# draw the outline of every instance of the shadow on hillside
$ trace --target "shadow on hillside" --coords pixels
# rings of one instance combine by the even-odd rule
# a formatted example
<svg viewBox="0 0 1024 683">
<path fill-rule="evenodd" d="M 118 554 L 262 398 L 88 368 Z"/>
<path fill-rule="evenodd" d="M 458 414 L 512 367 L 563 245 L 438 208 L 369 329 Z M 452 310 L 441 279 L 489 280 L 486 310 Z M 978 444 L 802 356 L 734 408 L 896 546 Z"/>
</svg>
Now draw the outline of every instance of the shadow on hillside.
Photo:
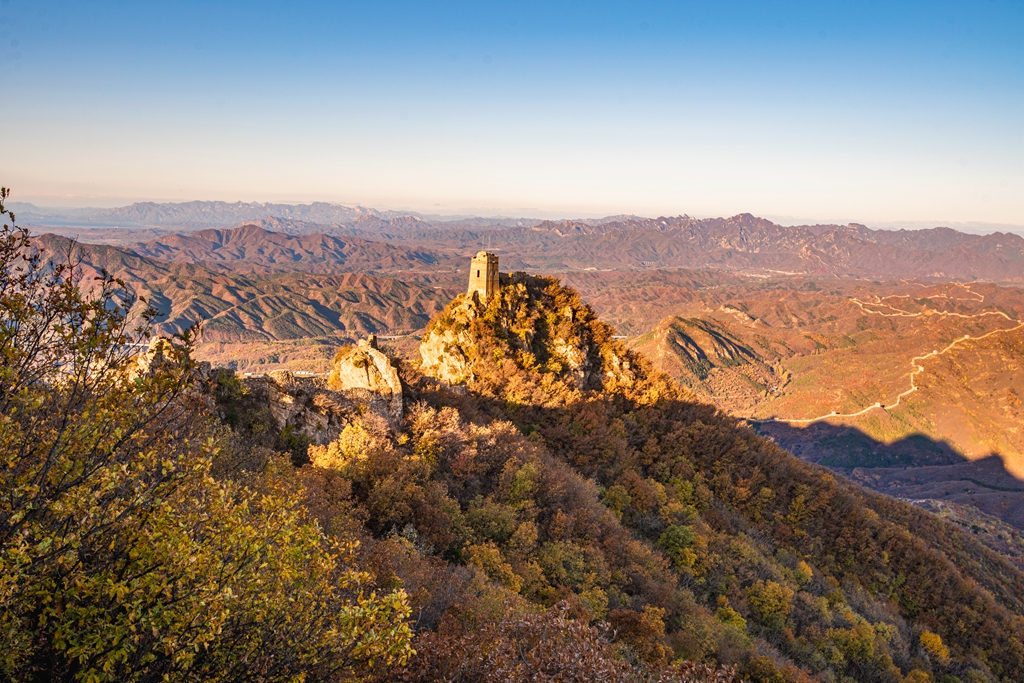
<svg viewBox="0 0 1024 683">
<path fill-rule="evenodd" d="M 964 457 L 945 441 L 933 439 L 923 434 L 916 434 L 888 443 L 878 441 L 859 429 L 854 427 L 818 422 L 805 427 L 795 427 L 785 423 L 763 423 L 752 425 L 758 433 L 770 437 L 787 450 L 803 460 L 820 464 L 834 469 L 929 466 L 955 465 L 964 461 Z"/>
<path fill-rule="evenodd" d="M 944 441 L 917 434 L 889 443 L 880 442 L 857 428 L 819 423 L 800 429 L 780 422 L 756 425 L 756 431 L 803 460 L 825 466 L 868 488 L 900 498 L 912 500 L 933 499 L 971 505 L 1024 530 L 1024 480 L 1011 473 L 1000 455 L 993 453 L 979 459 L 969 460 Z"/>
<path fill-rule="evenodd" d="M 858 429 L 821 423 L 802 429 L 779 423 L 757 425 L 757 431 L 800 459 L 827 467 L 866 488 L 898 498 L 910 500 L 936 499 L 969 505 L 1024 530 L 1024 481 L 1013 476 L 997 453 L 974 461 L 966 459 L 945 442 L 934 440 L 924 435 L 914 435 L 889 444 L 879 442 Z M 425 378 L 406 397 L 414 401 L 423 393 L 433 394 L 432 404 L 456 406 L 464 419 L 481 425 L 495 419 L 512 421 L 527 435 L 539 429 L 547 446 L 557 453 L 590 451 L 590 465 L 609 464 L 617 457 L 607 452 L 608 442 L 620 438 L 601 423 L 614 415 L 626 415 L 638 407 L 619 397 L 607 396 L 600 398 L 591 395 L 583 403 L 560 407 L 526 404 L 511 405 L 506 401 L 469 392 L 462 388 L 450 388 Z M 669 400 L 661 403 L 658 411 L 663 419 L 677 424 L 716 423 L 724 417 L 711 405 L 695 402 Z M 575 435 L 561 420 L 567 414 L 591 413 L 597 420 L 584 429 Z M 580 471 L 586 476 L 592 475 L 585 463 Z"/>
</svg>

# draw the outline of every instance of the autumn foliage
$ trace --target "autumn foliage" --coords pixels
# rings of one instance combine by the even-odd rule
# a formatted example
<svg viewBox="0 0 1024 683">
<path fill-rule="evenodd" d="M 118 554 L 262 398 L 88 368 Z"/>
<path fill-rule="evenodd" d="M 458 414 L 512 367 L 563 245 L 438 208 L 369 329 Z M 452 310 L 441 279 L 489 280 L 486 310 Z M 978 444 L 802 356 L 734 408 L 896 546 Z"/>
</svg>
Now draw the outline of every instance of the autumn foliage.
<svg viewBox="0 0 1024 683">
<path fill-rule="evenodd" d="M 553 280 L 519 275 L 504 280 L 501 295 L 471 310 L 461 298 L 432 323 L 432 331 L 457 330 L 449 339 L 472 339 L 472 347 L 452 350 L 468 361 L 466 391 L 449 389 L 406 366 L 407 398 L 414 401 L 405 430 L 379 430 L 376 443 L 323 477 L 345 482 L 343 507 L 382 542 L 379 574 L 418 578 L 408 584 L 414 609 L 434 616 L 422 624 L 408 675 L 424 681 L 426 663 L 460 681 L 453 650 L 502 653 L 523 604 L 554 611 L 601 630 L 637 673 L 685 660 L 735 666 L 740 677 L 755 681 L 1016 680 L 1024 676 L 1024 577 L 1005 560 L 925 512 L 844 483 L 824 469 L 805 464 L 691 396 L 623 347 L 573 292 Z M 420 558 L 446 577 L 427 580 L 412 558 Z M 456 627 L 469 613 L 479 628 Z M 353 451 L 342 443 L 314 453 Z M 441 583 L 459 588 L 440 599 Z"/>
<path fill-rule="evenodd" d="M 247 461 L 212 417 L 201 368 L 190 360 L 190 337 L 157 344 L 139 358 L 153 312 L 145 308 L 133 319 L 138 302 L 123 283 L 103 273 L 94 282 L 82 283 L 68 255 L 39 253 L 5 210 L 6 223 L 0 235 L 0 678 L 20 681 L 279 680 L 346 675 L 380 664 L 404 661 L 410 653 L 406 598 L 400 589 L 380 594 L 365 590 L 372 578 L 355 564 L 355 540 L 326 536 L 298 503 L 294 478 L 278 456 L 266 456 L 257 470 L 226 466 Z M 217 467 L 235 476 L 213 476 Z"/>
</svg>

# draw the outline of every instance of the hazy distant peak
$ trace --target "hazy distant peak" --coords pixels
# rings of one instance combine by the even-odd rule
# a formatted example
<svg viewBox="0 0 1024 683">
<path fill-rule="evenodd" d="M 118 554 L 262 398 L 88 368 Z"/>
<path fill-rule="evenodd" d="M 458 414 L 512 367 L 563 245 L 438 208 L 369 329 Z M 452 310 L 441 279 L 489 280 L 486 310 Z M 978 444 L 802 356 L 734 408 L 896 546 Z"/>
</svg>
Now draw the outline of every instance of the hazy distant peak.
<svg viewBox="0 0 1024 683">
<path fill-rule="evenodd" d="M 360 206 L 348 206 L 323 202 L 315 202 L 308 204 L 278 204 L 263 202 L 190 201 L 174 203 L 136 202 L 126 206 L 109 209 L 48 209 L 26 204 L 17 205 L 19 209 L 23 208 L 32 220 L 44 224 L 59 224 L 63 220 L 73 221 L 77 224 L 126 227 L 169 226 L 186 229 L 225 227 L 247 221 L 276 218 L 328 225 L 348 223 L 368 219 L 388 219 L 410 216 L 409 212 L 381 211 Z"/>
</svg>

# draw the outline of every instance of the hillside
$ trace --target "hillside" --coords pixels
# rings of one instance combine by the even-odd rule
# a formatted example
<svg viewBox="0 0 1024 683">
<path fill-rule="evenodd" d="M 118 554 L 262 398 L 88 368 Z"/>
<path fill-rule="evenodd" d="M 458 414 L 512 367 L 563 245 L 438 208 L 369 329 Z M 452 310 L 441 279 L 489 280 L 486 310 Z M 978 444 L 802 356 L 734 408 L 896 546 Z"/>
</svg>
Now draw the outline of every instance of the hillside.
<svg viewBox="0 0 1024 683">
<path fill-rule="evenodd" d="M 791 276 L 757 280 L 724 270 L 575 271 L 565 276 L 621 333 L 643 333 L 634 346 L 702 398 L 738 417 L 753 419 L 758 429 L 801 458 L 832 467 L 879 491 L 913 500 L 937 500 L 974 505 L 979 512 L 1021 526 L 1024 492 L 1015 490 L 1024 479 L 1024 444 L 1016 402 L 1021 392 L 1021 333 L 1003 333 L 1024 318 L 1020 289 L 979 284 L 872 283 Z M 389 344 L 411 356 L 429 319 L 463 287 L 464 274 L 435 252 L 348 237 L 286 235 L 250 227 L 163 238 L 129 249 L 82 244 L 85 269 L 94 276 L 102 267 L 131 284 L 162 313 L 156 331 L 175 334 L 202 320 L 203 334 L 196 356 L 249 373 L 282 367 L 305 371 L 326 369 L 336 345 L 370 333 L 386 336 Z M 66 242 L 46 236 L 39 241 L 54 251 Z M 911 393 L 911 358 L 922 356 Z M 1001 464 L 998 472 L 983 464 L 994 457 Z M 347 271 L 365 268 L 378 275 Z M 871 409 L 879 401 L 890 409 Z M 854 470 L 876 468 L 870 475 Z"/>
<path fill-rule="evenodd" d="M 698 403 L 619 342 L 576 293 L 550 278 L 503 276 L 501 294 L 484 305 L 460 296 L 432 321 L 422 341 L 422 373 L 405 368 L 409 399 L 418 403 L 407 436 L 388 437 L 365 459 L 344 459 L 336 471 L 352 483 L 352 496 L 377 536 L 400 532 L 449 563 L 475 566 L 505 591 L 544 606 L 568 597 L 591 620 L 608 619 L 640 657 L 653 661 L 679 655 L 736 664 L 749 680 L 901 680 L 915 669 L 965 680 L 1016 680 L 1024 671 L 1016 643 L 1024 636 L 1024 575 L 978 541 L 928 513 L 842 482 L 821 468 L 802 463 L 728 417 Z M 921 645 L 924 631 L 939 633 L 950 659 Z M 402 453 L 420 454 L 422 465 L 403 460 Z"/>
<path fill-rule="evenodd" d="M 322 376 L 278 372 L 246 378 L 194 361 L 189 339 L 155 339 L 141 349 L 123 324 L 132 301 L 105 268 L 118 268 L 155 298 L 173 293 L 208 278 L 215 296 L 236 296 L 220 274 L 198 265 L 169 263 L 113 248 L 85 248 L 81 280 L 99 300 L 82 299 L 73 273 L 42 261 L 21 262 L 58 278 L 27 276 L 4 291 L 5 308 L 19 323 L 0 327 L 15 343 L 0 344 L 13 388 L 3 392 L 8 483 L 0 548 L 7 591 L 0 591 L 6 669 L 15 680 L 46 680 L 84 670 L 99 680 L 217 674 L 246 680 L 255 668 L 267 680 L 350 678 L 381 681 L 548 680 L 685 683 L 763 682 L 928 681 L 1014 682 L 1024 676 L 1024 573 L 986 544 L 1005 530 L 959 510 L 950 521 L 839 479 L 820 466 L 803 463 L 674 382 L 621 342 L 576 292 L 552 278 L 503 274 L 498 294 L 486 302 L 460 294 L 429 319 L 418 364 L 389 357 L 373 338 L 341 347 Z M 739 337 L 720 324 L 679 323 L 692 351 L 718 342 L 717 362 L 750 360 Z M 259 283 L 294 281 L 293 297 L 319 277 L 366 278 L 358 274 L 281 273 Z M 0 257 L 16 262 L 25 242 L 6 235 Z M 724 313 L 748 323 L 756 318 L 735 303 Z M 726 297 L 738 284 L 725 281 L 706 289 Z M 52 327 L 46 347 L 28 342 Z M 69 333 L 68 319 L 95 321 Z"/>
<path fill-rule="evenodd" d="M 1024 435 L 1020 430 L 1019 395 L 1024 381 L 1024 293 L 1020 289 L 982 285 L 952 285 L 829 283 L 827 291 L 807 282 L 789 285 L 751 285 L 705 291 L 632 344 L 660 367 L 730 414 L 751 420 L 758 429 L 798 456 L 856 475 L 857 481 L 887 493 L 910 499 L 932 498 L 967 503 L 1020 527 L 1024 526 Z M 855 469 L 896 467 L 894 471 Z"/>
</svg>

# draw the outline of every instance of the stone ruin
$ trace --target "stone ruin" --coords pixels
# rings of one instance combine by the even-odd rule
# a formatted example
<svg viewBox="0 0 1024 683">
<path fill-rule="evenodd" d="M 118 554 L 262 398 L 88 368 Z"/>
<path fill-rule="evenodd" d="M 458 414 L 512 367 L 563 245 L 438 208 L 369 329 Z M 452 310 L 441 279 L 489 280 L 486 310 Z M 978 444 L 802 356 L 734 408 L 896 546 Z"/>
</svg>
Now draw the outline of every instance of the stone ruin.
<svg viewBox="0 0 1024 683">
<path fill-rule="evenodd" d="M 470 299 L 477 295 L 481 302 L 486 302 L 500 290 L 499 278 L 498 255 L 484 251 L 479 251 L 471 261 L 469 284 L 467 294 Z"/>
</svg>

